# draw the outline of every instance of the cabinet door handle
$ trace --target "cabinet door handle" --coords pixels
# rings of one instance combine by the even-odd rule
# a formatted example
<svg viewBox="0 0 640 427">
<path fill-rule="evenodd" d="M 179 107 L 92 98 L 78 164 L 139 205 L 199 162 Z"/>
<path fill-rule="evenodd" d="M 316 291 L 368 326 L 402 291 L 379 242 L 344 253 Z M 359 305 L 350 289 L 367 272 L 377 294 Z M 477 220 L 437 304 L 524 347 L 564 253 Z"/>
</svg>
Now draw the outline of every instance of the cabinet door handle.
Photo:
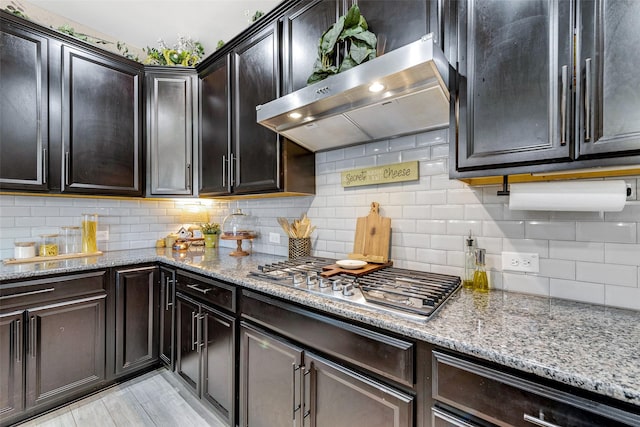
<svg viewBox="0 0 640 427">
<path fill-rule="evenodd" d="M 196 316 L 197 335 L 196 346 L 196 350 L 198 354 L 199 352 L 200 354 L 202 345 L 201 346 L 202 330 L 202 321 L 204 318 L 204 316 L 199 314 L 197 315 Z"/>
<path fill-rule="evenodd" d="M 233 153 L 230 156 L 229 174 L 229 178 L 230 186 L 234 187 L 235 183 L 235 164 L 236 158 Z"/>
<path fill-rule="evenodd" d="M 186 172 L 185 181 L 186 189 L 190 191 L 191 189 L 191 181 L 192 177 L 191 172 L 191 164 L 187 163 L 186 166 L 185 170 Z"/>
<path fill-rule="evenodd" d="M 300 366 L 296 366 L 296 362 L 292 363 L 292 391 L 293 389 L 292 398 L 292 415 L 295 426 L 296 414 L 296 412 L 300 410 L 301 409 L 301 405 L 300 404 L 296 405 L 296 391 L 295 387 L 296 379 L 296 375 L 297 371 L 301 368 Z"/>
<path fill-rule="evenodd" d="M 585 142 L 588 142 L 592 140 L 592 123 L 591 119 L 592 109 L 592 59 L 588 57 L 585 61 L 585 128 Z"/>
<path fill-rule="evenodd" d="M 43 147 L 42 164 L 42 170 L 43 176 L 42 180 L 43 184 L 46 184 L 47 182 L 48 168 L 47 149 Z"/>
<path fill-rule="evenodd" d="M 1 295 L 0 300 L 6 300 L 8 299 L 21 297 L 28 296 L 45 293 L 51 292 L 55 291 L 55 288 L 46 288 L 48 289 L 44 289 L 14 294 L 2 296 Z"/>
<path fill-rule="evenodd" d="M 22 354 L 22 344 L 21 340 L 22 332 L 21 322 L 18 318 L 14 324 L 14 336 L 15 354 L 16 362 L 19 363 L 21 362 Z"/>
<path fill-rule="evenodd" d="M 70 154 L 67 150 L 67 152 L 65 152 L 65 185 L 69 185 L 70 179 Z"/>
<path fill-rule="evenodd" d="M 165 310 L 169 312 L 170 308 L 173 304 L 171 297 L 170 291 L 170 287 L 173 283 L 171 282 L 174 282 L 168 278 L 170 277 L 166 277 L 165 284 Z"/>
<path fill-rule="evenodd" d="M 542 419 L 528 414 L 524 414 L 524 421 L 528 422 L 535 425 L 542 427 L 560 427 L 559 425 L 545 421 Z M 543 415 L 542 412 L 541 410 L 540 417 L 544 416 Z"/>
<path fill-rule="evenodd" d="M 301 397 L 302 403 L 302 409 L 303 419 L 302 418 L 303 427 L 306 423 L 306 419 L 311 415 L 311 404 L 307 405 L 306 400 L 307 399 L 306 392 L 307 376 L 309 376 L 313 369 L 313 364 L 311 364 L 311 367 L 308 371 L 305 366 L 302 366 L 302 399 Z M 310 396 L 312 391 L 311 387 L 313 386 L 310 381 Z"/>
<path fill-rule="evenodd" d="M 36 336 L 37 331 L 36 330 L 36 318 L 35 316 L 31 316 L 29 320 L 29 331 L 30 353 L 32 358 L 36 358 L 36 345 L 37 341 Z"/>
<path fill-rule="evenodd" d="M 187 287 L 194 290 L 206 295 L 212 289 L 203 289 L 199 287 L 195 284 L 190 284 L 192 285 L 187 285 Z"/>
<path fill-rule="evenodd" d="M 567 125 L 567 118 L 568 110 L 567 106 L 568 98 L 567 94 L 568 90 L 568 65 L 563 65 L 561 71 L 561 106 L 560 104 L 561 112 L 561 130 L 560 143 L 562 146 L 566 145 L 567 139 L 566 135 Z"/>
<path fill-rule="evenodd" d="M 227 160 L 226 159 L 226 155 L 223 155 L 222 158 L 222 186 L 225 187 L 226 187 L 226 164 Z"/>
<path fill-rule="evenodd" d="M 196 337 L 195 338 L 196 332 L 196 325 L 195 325 L 197 314 L 194 312 L 192 312 L 191 325 L 191 333 L 192 331 L 191 338 L 191 350 L 194 351 L 197 344 Z"/>
</svg>

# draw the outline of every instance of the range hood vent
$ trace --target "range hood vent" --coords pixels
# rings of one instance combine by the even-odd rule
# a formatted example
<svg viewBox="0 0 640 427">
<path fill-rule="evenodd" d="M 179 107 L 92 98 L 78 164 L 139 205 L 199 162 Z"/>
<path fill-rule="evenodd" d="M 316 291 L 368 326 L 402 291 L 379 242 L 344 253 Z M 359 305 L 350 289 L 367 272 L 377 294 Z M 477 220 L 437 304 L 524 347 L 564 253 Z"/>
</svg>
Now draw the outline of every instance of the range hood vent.
<svg viewBox="0 0 640 427">
<path fill-rule="evenodd" d="M 446 126 L 449 121 L 449 93 L 447 88 L 449 65 L 438 45 L 434 41 L 432 34 L 428 34 L 419 40 L 385 54 L 342 73 L 338 74 L 265 104 L 256 107 L 258 123 L 313 151 L 325 150 L 385 138 L 408 134 Z M 379 91 L 373 93 L 371 85 L 378 84 Z"/>
</svg>

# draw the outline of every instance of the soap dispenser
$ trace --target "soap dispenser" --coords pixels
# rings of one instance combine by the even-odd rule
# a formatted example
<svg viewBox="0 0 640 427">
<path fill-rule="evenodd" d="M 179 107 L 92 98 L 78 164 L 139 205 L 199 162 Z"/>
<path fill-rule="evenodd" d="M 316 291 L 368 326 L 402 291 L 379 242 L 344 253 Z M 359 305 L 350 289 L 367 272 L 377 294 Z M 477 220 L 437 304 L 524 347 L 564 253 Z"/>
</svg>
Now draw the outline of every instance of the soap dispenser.
<svg viewBox="0 0 640 427">
<path fill-rule="evenodd" d="M 485 264 L 486 254 L 486 249 L 477 248 L 475 252 L 475 269 L 473 279 L 473 287 L 475 291 L 483 293 L 487 293 L 489 291 L 489 287 Z"/>
<path fill-rule="evenodd" d="M 473 289 L 474 285 L 475 260 L 474 245 L 474 239 L 473 239 L 470 230 L 469 236 L 466 240 L 465 250 L 464 257 L 464 268 L 463 287 L 469 289 Z"/>
</svg>

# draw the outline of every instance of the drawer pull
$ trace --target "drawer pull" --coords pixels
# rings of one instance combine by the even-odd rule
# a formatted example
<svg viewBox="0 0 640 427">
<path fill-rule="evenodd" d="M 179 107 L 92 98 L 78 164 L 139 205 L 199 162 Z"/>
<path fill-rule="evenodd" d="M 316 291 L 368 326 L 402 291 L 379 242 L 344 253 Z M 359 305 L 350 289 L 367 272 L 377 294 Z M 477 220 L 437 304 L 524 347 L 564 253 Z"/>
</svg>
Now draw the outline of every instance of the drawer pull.
<svg viewBox="0 0 640 427">
<path fill-rule="evenodd" d="M 2 296 L 1 295 L 0 300 L 4 300 L 8 299 L 21 297 L 39 294 L 51 292 L 55 291 L 55 288 L 46 288 L 48 289 L 43 289 L 39 290 L 20 293 L 11 295 Z"/>
<path fill-rule="evenodd" d="M 192 285 L 187 285 L 187 287 L 194 290 L 204 294 L 206 295 L 212 289 L 203 289 L 194 284 L 190 284 Z"/>
<path fill-rule="evenodd" d="M 540 417 L 541 418 L 538 418 L 534 416 L 526 414 L 524 414 L 524 421 L 528 422 L 535 425 L 542 427 L 560 427 L 559 425 L 542 420 L 543 414 L 541 410 Z"/>
</svg>

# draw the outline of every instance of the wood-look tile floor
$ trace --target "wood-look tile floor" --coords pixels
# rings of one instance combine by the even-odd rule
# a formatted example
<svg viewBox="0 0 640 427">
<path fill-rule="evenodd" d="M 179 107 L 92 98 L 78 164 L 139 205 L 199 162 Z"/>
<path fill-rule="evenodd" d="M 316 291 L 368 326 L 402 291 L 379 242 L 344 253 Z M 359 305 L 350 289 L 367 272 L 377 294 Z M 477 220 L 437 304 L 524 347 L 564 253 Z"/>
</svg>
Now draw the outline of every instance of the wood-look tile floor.
<svg viewBox="0 0 640 427">
<path fill-rule="evenodd" d="M 165 369 L 161 368 L 121 384 L 112 387 L 56 410 L 21 424 L 20 427 L 76 427 L 129 426 L 133 427 L 144 426 L 208 426 L 221 427 L 226 426 L 219 417 L 207 408 L 187 390 L 181 382 Z"/>
</svg>

